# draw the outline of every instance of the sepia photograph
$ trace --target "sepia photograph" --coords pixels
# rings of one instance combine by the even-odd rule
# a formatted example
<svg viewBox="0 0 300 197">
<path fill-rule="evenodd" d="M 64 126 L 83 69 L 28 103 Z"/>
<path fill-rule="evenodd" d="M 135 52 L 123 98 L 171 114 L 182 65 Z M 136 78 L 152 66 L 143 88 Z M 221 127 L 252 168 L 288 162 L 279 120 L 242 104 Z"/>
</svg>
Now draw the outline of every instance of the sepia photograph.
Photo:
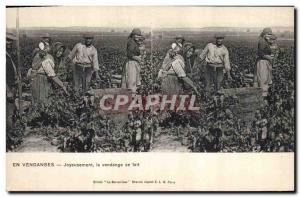
<svg viewBox="0 0 300 197">
<path fill-rule="evenodd" d="M 184 153 L 202 156 L 209 153 L 292 153 L 292 163 L 295 150 L 295 97 L 296 93 L 295 28 L 295 11 L 293 6 L 247 7 L 138 6 L 92 7 L 85 6 L 13 7 L 7 6 L 6 11 L 6 153 L 18 156 L 28 153 L 99 153 L 99 157 L 104 153 L 133 153 L 130 157 L 141 154 Z"/>
<path fill-rule="evenodd" d="M 89 15 L 77 21 L 62 21 L 67 16 L 72 18 L 77 9 L 89 10 L 91 8 L 7 8 L 6 63 L 7 111 L 7 134 L 6 145 L 7 151 L 24 152 L 132 152 L 147 151 L 186 152 L 294 152 L 294 113 L 295 99 L 294 30 L 293 11 L 289 8 L 281 8 L 288 14 L 289 20 L 264 21 L 262 26 L 242 26 L 226 27 L 210 26 L 196 27 L 192 19 L 185 18 L 178 22 L 172 21 L 166 28 L 151 17 L 147 20 L 139 20 L 138 24 L 130 23 L 129 18 L 122 28 L 118 21 L 110 27 L 101 24 L 101 20 L 91 21 Z M 45 13 L 39 21 L 31 19 L 36 11 Z M 57 14 L 48 16 L 54 9 Z M 123 7 L 116 10 L 125 11 Z"/>
</svg>

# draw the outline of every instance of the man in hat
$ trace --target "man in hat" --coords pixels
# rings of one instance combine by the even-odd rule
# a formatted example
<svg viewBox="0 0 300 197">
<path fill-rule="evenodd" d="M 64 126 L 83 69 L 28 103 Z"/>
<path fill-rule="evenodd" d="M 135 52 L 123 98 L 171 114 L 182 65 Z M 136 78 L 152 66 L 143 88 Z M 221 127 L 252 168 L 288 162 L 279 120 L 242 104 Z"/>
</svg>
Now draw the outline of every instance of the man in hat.
<svg viewBox="0 0 300 197">
<path fill-rule="evenodd" d="M 83 92 L 85 92 L 90 88 L 90 84 L 91 78 L 94 72 L 95 72 L 97 80 L 101 79 L 100 78 L 98 74 L 99 69 L 98 56 L 97 49 L 93 46 L 93 42 L 94 36 L 90 34 L 86 34 L 82 37 L 84 37 L 84 43 L 78 42 L 74 47 L 67 59 L 67 62 L 72 61 L 74 65 L 73 68 L 73 72 L 74 90 L 78 92 L 81 86 Z"/>
<path fill-rule="evenodd" d="M 6 35 L 6 100 L 7 104 L 6 111 L 6 122 L 7 130 L 9 130 L 13 128 L 16 109 L 15 102 L 16 94 L 17 86 L 16 88 L 17 73 L 17 69 L 16 65 L 14 61 L 16 57 L 15 57 L 13 49 L 13 44 L 16 39 L 16 37 L 13 33 L 7 32 Z"/>
<path fill-rule="evenodd" d="M 223 80 L 224 75 L 223 70 L 225 69 L 226 73 L 227 73 L 229 78 L 231 77 L 230 75 L 230 71 L 231 67 L 230 66 L 229 53 L 227 49 L 223 44 L 223 39 L 224 41 L 225 35 L 222 33 L 216 33 L 215 35 L 215 39 L 216 39 L 215 43 L 208 43 L 202 52 L 199 56 L 199 57 L 201 61 L 205 60 L 206 64 L 205 79 L 206 84 L 205 82 L 206 91 L 210 91 L 212 81 L 214 85 L 214 90 L 216 94 L 219 89 L 220 89 L 220 85 Z"/>
</svg>

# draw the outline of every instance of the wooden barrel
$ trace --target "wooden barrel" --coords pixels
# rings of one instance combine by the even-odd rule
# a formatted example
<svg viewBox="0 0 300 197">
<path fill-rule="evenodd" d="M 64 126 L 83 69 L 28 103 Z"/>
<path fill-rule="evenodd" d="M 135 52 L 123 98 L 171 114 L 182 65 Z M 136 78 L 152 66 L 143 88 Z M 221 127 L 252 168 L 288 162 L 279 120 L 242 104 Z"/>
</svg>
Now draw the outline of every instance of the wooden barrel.
<svg viewBox="0 0 300 197">
<path fill-rule="evenodd" d="M 236 114 L 238 118 L 247 122 L 252 122 L 250 121 L 254 120 L 255 115 L 255 111 L 259 109 L 264 106 L 264 101 L 262 95 L 262 90 L 259 88 L 249 87 L 245 87 L 247 88 L 242 88 L 224 89 L 220 90 L 221 95 L 222 93 L 226 97 L 231 96 L 235 96 L 239 102 L 235 105 L 230 106 L 230 110 L 235 114 Z"/>
<path fill-rule="evenodd" d="M 100 107 L 100 102 L 101 98 L 105 95 L 113 95 L 115 99 L 117 95 L 127 95 L 129 98 L 130 100 L 132 93 L 129 89 L 117 88 L 109 88 L 107 89 L 95 89 L 90 92 L 91 96 L 92 94 L 94 98 L 94 103 L 95 105 L 98 109 L 100 114 L 105 115 L 115 122 L 121 126 L 127 121 L 128 112 L 127 107 L 126 105 L 120 108 L 120 110 L 102 110 Z"/>
</svg>

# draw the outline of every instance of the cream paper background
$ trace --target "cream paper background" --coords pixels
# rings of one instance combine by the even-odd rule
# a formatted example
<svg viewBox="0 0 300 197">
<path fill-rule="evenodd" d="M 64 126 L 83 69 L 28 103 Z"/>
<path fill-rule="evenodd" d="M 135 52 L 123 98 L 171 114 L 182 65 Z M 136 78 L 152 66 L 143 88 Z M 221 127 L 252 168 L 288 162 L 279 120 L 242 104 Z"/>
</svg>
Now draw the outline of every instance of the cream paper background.
<svg viewBox="0 0 300 197">
<path fill-rule="evenodd" d="M 105 153 L 101 154 L 97 153 L 80 153 L 7 153 L 6 163 L 7 167 L 7 190 L 10 191 L 292 191 L 294 188 L 294 153 L 197 153 Z M 74 163 L 139 163 L 140 167 L 96 167 L 92 168 L 84 167 L 77 168 L 59 167 L 13 167 L 13 163 L 22 163 L 24 162 L 54 162 L 55 164 Z M 175 181 L 175 184 L 134 184 L 130 183 L 124 184 L 94 184 L 93 180 L 136 181 L 158 180 Z"/>
<path fill-rule="evenodd" d="M 6 190 L 11 191 L 138 191 L 247 191 L 290 191 L 294 189 L 294 153 L 176 153 L 80 153 L 6 153 Z M 182 27 L 186 28 L 193 27 L 220 26 L 249 27 L 284 26 L 294 26 L 294 7 L 288 7 L 167 7 L 53 7 L 51 8 L 20 8 L 20 27 L 36 27 L 53 26 L 57 27 L 78 26 L 91 26 L 116 27 L 120 25 L 128 27 L 140 26 L 163 27 Z M 116 163 L 133 162 L 139 162 L 141 167 L 119 168 L 66 168 L 62 167 L 48 168 L 35 168 L 13 167 L 12 163 L 31 162 L 54 162 L 55 164 L 92 162 L 107 163 L 111 161 Z M 152 180 L 173 180 L 177 184 L 93 184 L 93 180 L 126 180 L 130 181 L 135 180 L 139 181 Z M 15 27 L 15 9 L 6 9 L 6 27 Z"/>
<path fill-rule="evenodd" d="M 220 27 L 258 27 L 287 26 L 294 27 L 294 7 L 216 7 L 164 6 L 135 6 L 130 7 L 126 6 L 112 7 L 99 6 L 92 7 L 78 6 L 76 7 L 47 7 L 19 8 L 20 22 L 20 27 L 64 27 L 77 26 L 100 27 L 160 27 L 169 28 L 173 27 L 182 28 Z M 16 12 L 16 8 L 8 8 L 6 12 L 7 27 L 15 27 Z"/>
</svg>

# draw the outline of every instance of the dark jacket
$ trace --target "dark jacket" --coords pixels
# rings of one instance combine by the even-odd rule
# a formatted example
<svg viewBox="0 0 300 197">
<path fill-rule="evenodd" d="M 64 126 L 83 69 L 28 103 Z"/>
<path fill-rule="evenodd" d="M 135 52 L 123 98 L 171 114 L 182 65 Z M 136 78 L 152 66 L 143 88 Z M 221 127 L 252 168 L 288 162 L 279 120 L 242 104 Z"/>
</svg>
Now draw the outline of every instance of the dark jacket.
<svg viewBox="0 0 300 197">
<path fill-rule="evenodd" d="M 271 55 L 272 51 L 268 42 L 262 37 L 260 37 L 258 43 L 258 49 L 257 53 L 258 57 L 258 60 L 264 60 L 266 59 L 262 56 L 267 55 Z"/>
<path fill-rule="evenodd" d="M 129 38 L 127 44 L 127 57 L 129 60 L 133 60 L 132 57 L 135 56 L 139 56 L 140 54 L 139 46 L 138 43 L 137 43 L 131 38 Z"/>
<path fill-rule="evenodd" d="M 14 61 L 15 57 L 8 53 L 6 53 L 6 83 L 10 88 L 15 87 L 16 83 L 16 77 L 17 75 L 16 70 L 16 66 Z"/>
</svg>

